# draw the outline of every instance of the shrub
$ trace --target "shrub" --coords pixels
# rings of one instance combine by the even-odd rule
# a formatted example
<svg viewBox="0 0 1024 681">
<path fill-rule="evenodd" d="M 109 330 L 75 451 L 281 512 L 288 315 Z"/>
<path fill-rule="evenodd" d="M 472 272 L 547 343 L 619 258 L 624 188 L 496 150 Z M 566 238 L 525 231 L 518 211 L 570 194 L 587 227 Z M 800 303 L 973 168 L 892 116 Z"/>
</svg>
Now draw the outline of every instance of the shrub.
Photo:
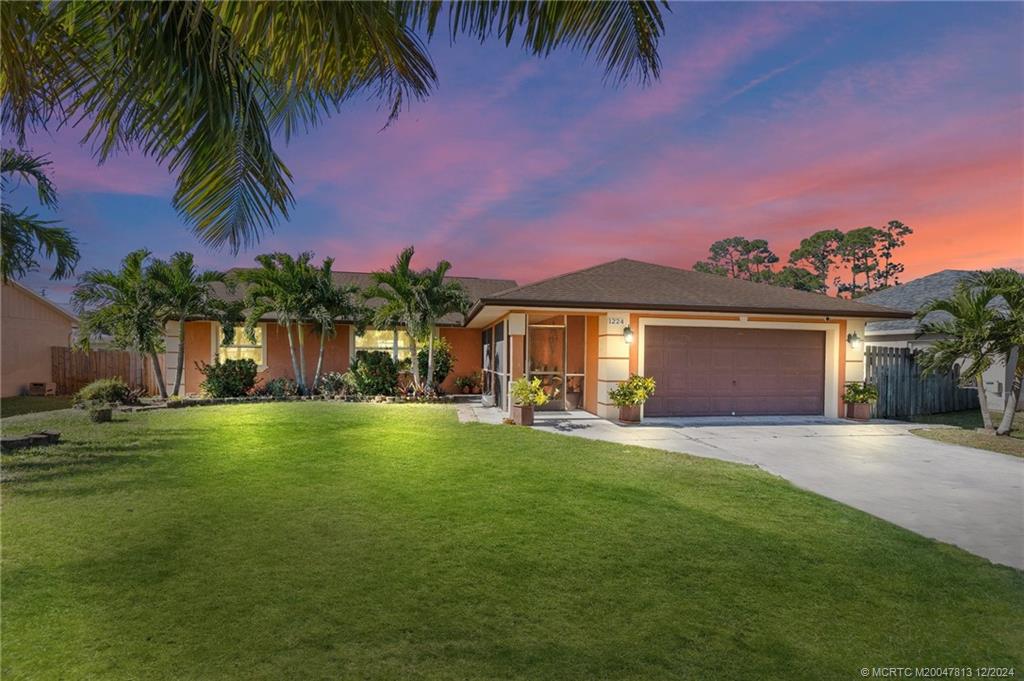
<svg viewBox="0 0 1024 681">
<path fill-rule="evenodd" d="M 440 385 L 450 373 L 455 361 L 449 342 L 444 338 L 436 338 L 434 342 L 434 377 L 435 385 Z M 429 349 L 424 346 L 418 350 L 418 361 L 421 381 L 426 383 L 427 375 Z"/>
<path fill-rule="evenodd" d="M 119 378 L 107 378 L 94 381 L 85 386 L 75 394 L 73 400 L 76 405 L 80 405 L 89 403 L 96 404 L 100 403 L 109 404 L 134 404 L 138 402 L 141 391 L 132 391 L 127 384 Z"/>
<path fill-rule="evenodd" d="M 861 383 L 849 383 L 845 385 L 844 402 L 853 404 L 862 403 L 873 403 L 877 401 L 879 394 L 876 386 L 866 382 Z"/>
<path fill-rule="evenodd" d="M 655 382 L 653 378 L 633 374 L 625 381 L 621 383 L 615 388 L 609 391 L 609 397 L 616 406 L 623 407 L 637 406 L 643 404 L 655 393 Z"/>
<path fill-rule="evenodd" d="M 296 381 L 286 377 L 279 377 L 270 380 L 260 385 L 253 389 L 252 394 L 259 396 L 283 397 L 294 396 L 300 394 L 299 386 Z"/>
<path fill-rule="evenodd" d="M 521 406 L 542 406 L 548 402 L 548 396 L 543 390 L 540 377 L 532 380 L 522 377 L 512 382 L 510 387 L 512 399 L 515 404 Z"/>
<path fill-rule="evenodd" d="M 199 368 L 205 379 L 200 386 L 204 393 L 214 398 L 235 397 L 242 397 L 249 393 L 254 387 L 256 382 L 257 366 L 252 359 L 240 359 L 238 360 L 227 360 L 222 363 L 216 362 L 212 365 L 203 363 Z"/>
<path fill-rule="evenodd" d="M 350 390 L 350 379 L 347 374 L 336 372 L 329 372 L 321 376 L 318 381 L 315 391 L 326 396 L 337 396 L 347 394 Z"/>
<path fill-rule="evenodd" d="M 358 351 L 348 373 L 352 386 L 358 394 L 369 395 L 393 395 L 398 387 L 398 368 L 390 353 L 374 351 Z"/>
</svg>

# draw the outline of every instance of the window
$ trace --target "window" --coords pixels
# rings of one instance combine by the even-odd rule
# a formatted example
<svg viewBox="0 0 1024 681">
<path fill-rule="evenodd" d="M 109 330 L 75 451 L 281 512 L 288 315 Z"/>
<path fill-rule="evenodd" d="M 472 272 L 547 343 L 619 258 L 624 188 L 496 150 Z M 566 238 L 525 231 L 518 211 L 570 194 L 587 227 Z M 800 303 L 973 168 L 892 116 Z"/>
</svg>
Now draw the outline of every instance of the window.
<svg viewBox="0 0 1024 681">
<path fill-rule="evenodd" d="M 226 360 L 251 359 L 259 366 L 264 366 L 264 331 L 262 325 L 257 325 L 254 329 L 254 339 L 250 339 L 242 326 L 234 326 L 234 334 L 232 343 L 228 345 L 218 345 L 218 358 L 221 363 Z M 216 331 L 219 335 L 218 340 L 223 340 L 223 335 L 219 326 Z"/>
<path fill-rule="evenodd" d="M 355 337 L 355 351 L 389 351 L 397 362 L 411 357 L 411 340 L 407 332 L 399 330 L 379 330 L 371 329 Z"/>
</svg>

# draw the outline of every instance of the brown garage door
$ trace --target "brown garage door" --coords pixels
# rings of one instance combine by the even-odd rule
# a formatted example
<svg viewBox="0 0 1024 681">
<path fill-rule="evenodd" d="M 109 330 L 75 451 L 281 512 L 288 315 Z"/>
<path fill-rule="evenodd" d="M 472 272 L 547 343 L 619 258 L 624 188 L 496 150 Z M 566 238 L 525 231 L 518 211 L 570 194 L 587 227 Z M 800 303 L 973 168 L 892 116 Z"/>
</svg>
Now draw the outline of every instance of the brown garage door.
<svg viewBox="0 0 1024 681">
<path fill-rule="evenodd" d="M 646 326 L 644 336 L 645 374 L 655 378 L 657 385 L 655 394 L 645 406 L 644 413 L 648 416 L 773 415 L 823 414 L 824 395 L 825 333 L 821 331 L 804 331 L 694 327 Z"/>
</svg>

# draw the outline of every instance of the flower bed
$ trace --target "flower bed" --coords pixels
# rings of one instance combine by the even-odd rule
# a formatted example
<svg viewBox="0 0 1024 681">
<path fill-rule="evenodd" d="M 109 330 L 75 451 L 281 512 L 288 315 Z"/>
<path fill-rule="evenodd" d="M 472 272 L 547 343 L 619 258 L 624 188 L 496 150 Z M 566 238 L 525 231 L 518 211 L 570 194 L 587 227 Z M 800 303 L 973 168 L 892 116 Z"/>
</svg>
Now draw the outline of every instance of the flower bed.
<svg viewBox="0 0 1024 681">
<path fill-rule="evenodd" d="M 178 408 L 245 403 L 312 401 L 325 401 L 371 403 L 449 404 L 455 402 L 455 396 L 449 395 L 429 397 L 383 396 L 363 396 L 359 395 L 339 396 L 329 396 L 314 395 L 310 396 L 253 396 L 230 398 L 186 398 L 153 403 L 139 406 L 128 406 L 120 407 L 119 411 L 132 413 L 167 408 Z"/>
</svg>

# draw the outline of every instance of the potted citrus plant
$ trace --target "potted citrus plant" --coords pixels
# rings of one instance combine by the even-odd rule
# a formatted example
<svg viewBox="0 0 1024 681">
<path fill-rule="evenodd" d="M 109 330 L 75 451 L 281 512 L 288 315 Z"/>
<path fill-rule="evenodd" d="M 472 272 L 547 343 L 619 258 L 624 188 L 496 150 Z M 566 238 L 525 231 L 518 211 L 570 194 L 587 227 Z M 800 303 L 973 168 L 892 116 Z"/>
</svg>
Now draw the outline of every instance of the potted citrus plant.
<svg viewBox="0 0 1024 681">
<path fill-rule="evenodd" d="M 534 409 L 547 403 L 548 397 L 543 390 L 540 378 L 529 379 L 522 377 L 512 382 L 510 387 L 512 419 L 518 425 L 532 426 L 534 421 Z"/>
<path fill-rule="evenodd" d="M 625 422 L 636 423 L 640 422 L 642 405 L 655 393 L 655 382 L 653 378 L 632 374 L 629 379 L 621 383 L 608 393 L 612 403 L 619 407 L 619 420 Z"/>
<path fill-rule="evenodd" d="M 878 400 L 878 390 L 876 386 L 866 382 L 861 383 L 850 383 L 846 385 L 843 399 L 846 404 L 847 412 L 847 418 L 858 420 L 866 420 L 870 419 L 871 404 Z"/>
</svg>

